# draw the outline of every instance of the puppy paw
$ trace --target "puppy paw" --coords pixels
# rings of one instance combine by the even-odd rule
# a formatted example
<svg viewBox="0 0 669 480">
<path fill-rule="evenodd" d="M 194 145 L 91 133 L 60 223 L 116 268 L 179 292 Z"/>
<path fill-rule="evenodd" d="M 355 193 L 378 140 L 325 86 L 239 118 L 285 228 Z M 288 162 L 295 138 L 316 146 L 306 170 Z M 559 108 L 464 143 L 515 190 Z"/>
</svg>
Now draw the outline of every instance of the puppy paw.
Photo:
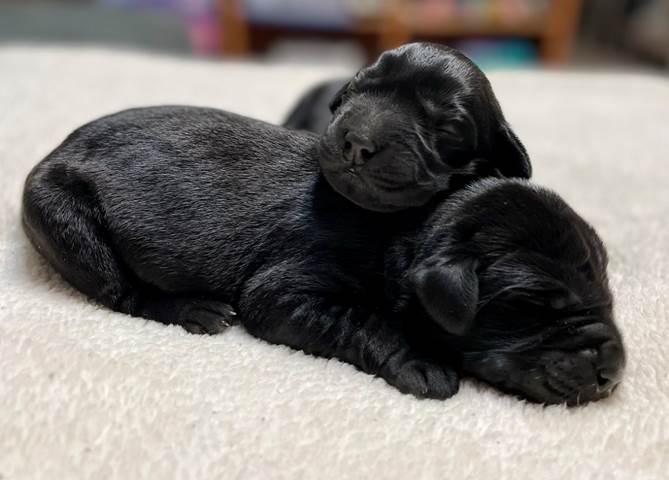
<svg viewBox="0 0 669 480">
<path fill-rule="evenodd" d="M 179 312 L 179 319 L 177 323 L 190 333 L 197 334 L 215 334 L 220 333 L 236 323 L 236 313 L 230 305 L 216 300 L 208 300 L 194 299 L 184 302 Z"/>
<path fill-rule="evenodd" d="M 448 366 L 437 364 L 425 359 L 413 358 L 405 361 L 397 365 L 384 375 L 385 380 L 402 392 L 411 394 L 419 398 L 446 399 L 456 394 L 459 388 L 459 377 L 455 370 Z"/>
<path fill-rule="evenodd" d="M 237 322 L 235 312 L 231 306 L 219 300 L 196 297 L 174 297 L 166 295 L 160 295 L 140 300 L 140 308 L 134 315 L 158 321 L 167 325 L 172 324 L 181 326 L 190 333 L 201 334 L 218 334 Z"/>
</svg>

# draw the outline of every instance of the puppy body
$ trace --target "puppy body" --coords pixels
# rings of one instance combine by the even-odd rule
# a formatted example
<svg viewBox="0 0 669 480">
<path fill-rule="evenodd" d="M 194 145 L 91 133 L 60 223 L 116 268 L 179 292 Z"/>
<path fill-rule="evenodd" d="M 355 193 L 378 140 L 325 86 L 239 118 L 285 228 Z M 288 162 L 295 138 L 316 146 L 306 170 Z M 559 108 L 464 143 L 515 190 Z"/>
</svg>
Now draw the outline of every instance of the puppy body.
<svg viewBox="0 0 669 480">
<path fill-rule="evenodd" d="M 445 398 L 457 390 L 457 376 L 451 368 L 427 361 L 406 342 L 400 324 L 385 313 L 382 253 L 397 230 L 415 226 L 421 213 L 380 214 L 361 209 L 333 191 L 318 172 L 317 138 L 221 111 L 186 107 L 162 107 L 127 111 L 97 120 L 79 129 L 32 171 L 25 184 L 23 221 L 27 235 L 41 254 L 75 287 L 111 309 L 185 327 L 188 331 L 215 333 L 239 318 L 249 332 L 270 342 L 286 344 L 317 355 L 334 356 L 380 376 L 403 391 L 422 396 Z"/>
</svg>

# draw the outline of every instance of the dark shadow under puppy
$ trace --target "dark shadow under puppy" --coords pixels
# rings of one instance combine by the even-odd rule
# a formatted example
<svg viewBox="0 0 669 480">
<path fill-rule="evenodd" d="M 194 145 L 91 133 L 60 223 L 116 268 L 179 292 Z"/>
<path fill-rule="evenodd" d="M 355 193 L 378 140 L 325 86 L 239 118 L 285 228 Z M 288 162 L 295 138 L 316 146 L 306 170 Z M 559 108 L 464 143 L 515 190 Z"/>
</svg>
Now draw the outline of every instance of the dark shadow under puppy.
<svg viewBox="0 0 669 480">
<path fill-rule="evenodd" d="M 579 404 L 608 396 L 620 381 L 625 359 L 622 340 L 613 318 L 611 293 L 608 286 L 606 250 L 595 231 L 556 194 L 523 181 L 489 179 L 480 181 L 455 194 L 435 210 L 418 232 L 395 244 L 389 256 L 391 272 L 386 275 L 390 278 L 405 278 L 391 297 L 401 299 L 396 308 L 400 316 L 406 319 L 408 333 L 417 348 L 452 364 L 459 364 L 462 371 L 506 391 L 537 402 Z"/>
</svg>

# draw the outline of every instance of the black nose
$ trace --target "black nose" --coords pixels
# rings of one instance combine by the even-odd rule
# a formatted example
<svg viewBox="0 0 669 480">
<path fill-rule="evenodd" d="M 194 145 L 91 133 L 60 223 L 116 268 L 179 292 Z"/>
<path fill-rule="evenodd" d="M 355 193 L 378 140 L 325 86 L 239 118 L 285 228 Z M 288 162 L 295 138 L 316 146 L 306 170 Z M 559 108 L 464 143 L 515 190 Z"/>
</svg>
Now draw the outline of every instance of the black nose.
<svg viewBox="0 0 669 480">
<path fill-rule="evenodd" d="M 562 370 L 565 375 L 563 379 L 568 383 L 573 381 L 576 388 L 573 392 L 572 398 L 568 399 L 568 404 L 577 405 L 607 397 L 621 381 L 625 360 L 622 344 L 619 340 L 609 340 L 597 348 L 582 350 L 570 363 L 571 369 Z"/>
<path fill-rule="evenodd" d="M 599 392 L 609 391 L 611 390 L 620 383 L 620 374 L 616 372 L 605 370 L 600 370 L 597 374 L 597 384 Z"/>
<path fill-rule="evenodd" d="M 600 346 L 595 363 L 597 386 L 598 392 L 606 392 L 612 390 L 621 380 L 624 363 L 624 353 L 620 342 L 611 340 L 606 342 Z"/>
<path fill-rule="evenodd" d="M 373 157 L 377 150 L 375 143 L 371 140 L 363 135 L 359 135 L 350 131 L 344 134 L 343 153 L 345 159 L 353 165 L 360 166 Z"/>
</svg>

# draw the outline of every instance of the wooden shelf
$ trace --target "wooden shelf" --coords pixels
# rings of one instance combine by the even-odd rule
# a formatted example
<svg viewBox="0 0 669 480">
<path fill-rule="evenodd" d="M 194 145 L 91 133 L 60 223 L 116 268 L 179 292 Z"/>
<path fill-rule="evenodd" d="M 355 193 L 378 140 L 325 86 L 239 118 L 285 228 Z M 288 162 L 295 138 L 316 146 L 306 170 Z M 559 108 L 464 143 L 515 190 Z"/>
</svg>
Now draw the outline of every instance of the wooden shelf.
<svg viewBox="0 0 669 480">
<path fill-rule="evenodd" d="M 262 40 L 258 43 L 265 45 L 274 37 L 287 36 L 322 35 L 326 37 L 351 37 L 363 40 L 363 44 L 367 47 L 370 58 L 374 58 L 380 51 L 393 48 L 417 38 L 441 39 L 475 37 L 505 37 L 524 38 L 537 41 L 542 59 L 548 62 L 562 62 L 568 58 L 580 18 L 582 0 L 551 0 L 546 11 L 541 14 L 535 14 L 513 21 L 494 18 L 477 18 L 470 16 L 437 15 L 427 16 L 419 3 L 412 0 L 385 0 L 384 6 L 377 16 L 358 19 L 347 32 L 318 32 L 313 30 L 276 27 L 260 27 L 250 24 L 243 18 L 241 5 L 244 0 L 218 0 L 221 4 L 225 54 L 247 54 L 253 47 L 251 39 L 255 34 Z M 369 37 L 377 39 L 370 46 Z"/>
<path fill-rule="evenodd" d="M 545 15 L 530 19 L 526 19 L 520 22 L 511 23 L 492 21 L 484 21 L 473 19 L 447 19 L 441 22 L 428 24 L 417 22 L 411 22 L 405 27 L 414 35 L 420 37 L 430 36 L 435 37 L 456 37 L 479 36 L 537 38 L 542 36 L 545 30 Z M 378 24 L 378 19 L 362 19 L 354 26 L 353 30 L 363 33 L 378 34 L 381 30 Z"/>
</svg>

